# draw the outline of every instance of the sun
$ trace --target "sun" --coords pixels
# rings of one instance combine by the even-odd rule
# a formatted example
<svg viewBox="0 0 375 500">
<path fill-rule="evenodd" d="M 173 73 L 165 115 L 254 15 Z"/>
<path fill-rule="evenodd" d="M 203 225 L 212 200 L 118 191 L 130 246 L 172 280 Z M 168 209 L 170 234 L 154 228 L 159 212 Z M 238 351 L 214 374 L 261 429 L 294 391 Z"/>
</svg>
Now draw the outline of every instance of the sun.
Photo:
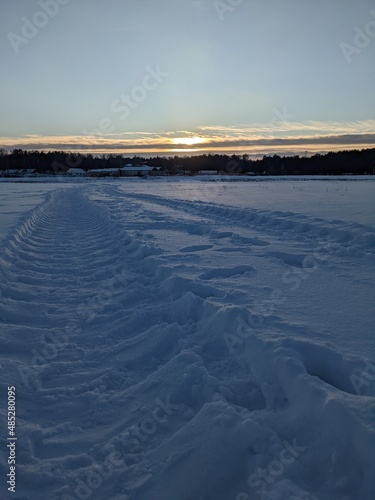
<svg viewBox="0 0 375 500">
<path fill-rule="evenodd" d="M 173 138 L 172 140 L 173 144 L 180 145 L 185 145 L 190 146 L 200 144 L 207 142 L 207 139 L 201 137 L 195 136 L 191 137 Z"/>
</svg>

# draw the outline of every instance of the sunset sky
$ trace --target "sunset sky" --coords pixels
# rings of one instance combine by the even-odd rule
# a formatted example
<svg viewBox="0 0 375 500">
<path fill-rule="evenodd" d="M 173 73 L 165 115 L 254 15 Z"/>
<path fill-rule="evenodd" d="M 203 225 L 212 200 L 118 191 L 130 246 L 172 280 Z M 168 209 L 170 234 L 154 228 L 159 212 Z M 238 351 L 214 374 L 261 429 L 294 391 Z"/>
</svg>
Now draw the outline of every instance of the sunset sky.
<svg viewBox="0 0 375 500">
<path fill-rule="evenodd" d="M 0 0 L 1 61 L 0 128 L 0 148 L 78 150 L 99 153 L 152 154 L 170 155 L 199 152 L 232 152 L 249 154 L 318 152 L 375 146 L 375 5 L 373 0 L 138 0 Z"/>
</svg>

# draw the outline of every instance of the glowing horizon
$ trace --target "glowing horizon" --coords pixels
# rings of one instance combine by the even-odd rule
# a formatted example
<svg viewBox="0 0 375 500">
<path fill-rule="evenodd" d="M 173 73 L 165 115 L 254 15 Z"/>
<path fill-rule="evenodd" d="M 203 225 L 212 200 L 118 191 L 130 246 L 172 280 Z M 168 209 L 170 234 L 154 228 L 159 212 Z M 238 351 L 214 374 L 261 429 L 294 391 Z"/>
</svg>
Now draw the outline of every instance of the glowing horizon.
<svg viewBox="0 0 375 500">
<path fill-rule="evenodd" d="M 201 144 L 208 142 L 208 139 L 206 138 L 194 136 L 192 137 L 182 137 L 174 138 L 172 139 L 172 143 L 176 145 L 186 145 L 191 146 Z"/>
<path fill-rule="evenodd" d="M 320 2 L 303 2 L 292 0 L 285 5 L 275 0 L 240 2 L 220 12 L 211 0 L 195 2 L 138 0 L 134 2 L 111 0 L 110 4 L 98 1 L 61 2 L 61 8 L 30 36 L 22 35 L 23 19 L 38 19 L 39 1 L 20 0 L 7 3 L 0 18 L 0 29 L 4 43 L 0 45 L 0 55 L 5 71 L 1 82 L 0 117 L 0 149 L 81 150 L 94 153 L 149 154 L 179 155 L 220 152 L 259 155 L 283 152 L 319 151 L 373 147 L 375 143 L 375 94 L 372 87 L 375 77 L 374 53 L 375 42 L 369 38 L 369 43 L 349 54 L 342 49 L 342 42 L 353 45 L 356 25 L 363 30 L 373 18 L 373 0 L 349 3 L 343 10 L 341 0 L 332 0 L 327 8 Z M 310 21 L 306 37 L 306 20 Z"/>
<path fill-rule="evenodd" d="M 35 134 L 17 138 L 0 137 L 0 147 L 10 150 L 14 149 L 56 151 L 76 151 L 99 154 L 161 154 L 165 155 L 215 153 L 260 155 L 264 154 L 299 153 L 307 151 L 313 153 L 353 149 L 365 149 L 375 147 L 375 119 L 358 122 L 291 122 L 268 124 L 237 125 L 232 127 L 215 125 L 209 126 L 199 126 L 190 131 L 129 132 L 120 134 L 65 136 L 40 136 Z"/>
</svg>

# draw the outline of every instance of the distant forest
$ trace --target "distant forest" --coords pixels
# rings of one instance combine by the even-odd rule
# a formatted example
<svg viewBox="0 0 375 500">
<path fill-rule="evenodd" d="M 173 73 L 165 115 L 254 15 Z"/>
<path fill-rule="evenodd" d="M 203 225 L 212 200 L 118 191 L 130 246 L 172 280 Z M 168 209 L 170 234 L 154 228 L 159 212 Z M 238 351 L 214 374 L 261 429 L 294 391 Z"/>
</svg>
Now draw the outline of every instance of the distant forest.
<svg viewBox="0 0 375 500">
<path fill-rule="evenodd" d="M 375 173 L 375 149 L 369 149 L 332 152 L 325 154 L 316 154 L 312 156 L 265 156 L 261 159 L 251 160 L 247 154 L 239 155 L 210 154 L 182 157 L 178 156 L 170 157 L 164 157 L 158 156 L 146 159 L 138 156 L 129 157 L 122 155 L 111 154 L 96 156 L 91 154 L 69 153 L 59 151 L 49 152 L 16 149 L 12 151 L 0 150 L 0 170 L 17 169 L 31 169 L 42 174 L 62 174 L 70 168 L 80 168 L 84 170 L 110 168 L 119 168 L 127 164 L 137 165 L 146 164 L 150 166 L 159 167 L 166 173 L 171 175 L 181 173 L 195 173 L 206 170 L 214 171 L 225 174 L 288 175 L 341 175 L 345 174 L 362 175 Z"/>
</svg>

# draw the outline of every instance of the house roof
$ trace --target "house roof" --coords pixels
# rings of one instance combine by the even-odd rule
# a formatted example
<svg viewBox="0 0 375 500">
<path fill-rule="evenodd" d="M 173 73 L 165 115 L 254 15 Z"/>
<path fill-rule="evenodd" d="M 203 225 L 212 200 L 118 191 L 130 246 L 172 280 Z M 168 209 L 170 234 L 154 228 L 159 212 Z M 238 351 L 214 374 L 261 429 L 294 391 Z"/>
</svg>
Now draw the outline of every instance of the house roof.
<svg viewBox="0 0 375 500">
<path fill-rule="evenodd" d="M 119 171 L 121 169 L 117 168 L 107 168 L 103 169 L 91 169 L 87 172 L 90 173 L 114 173 Z"/>
<path fill-rule="evenodd" d="M 154 169 L 154 167 L 152 167 L 145 165 L 136 165 L 132 166 L 126 166 L 121 168 L 120 170 L 123 171 L 150 171 Z"/>
</svg>

